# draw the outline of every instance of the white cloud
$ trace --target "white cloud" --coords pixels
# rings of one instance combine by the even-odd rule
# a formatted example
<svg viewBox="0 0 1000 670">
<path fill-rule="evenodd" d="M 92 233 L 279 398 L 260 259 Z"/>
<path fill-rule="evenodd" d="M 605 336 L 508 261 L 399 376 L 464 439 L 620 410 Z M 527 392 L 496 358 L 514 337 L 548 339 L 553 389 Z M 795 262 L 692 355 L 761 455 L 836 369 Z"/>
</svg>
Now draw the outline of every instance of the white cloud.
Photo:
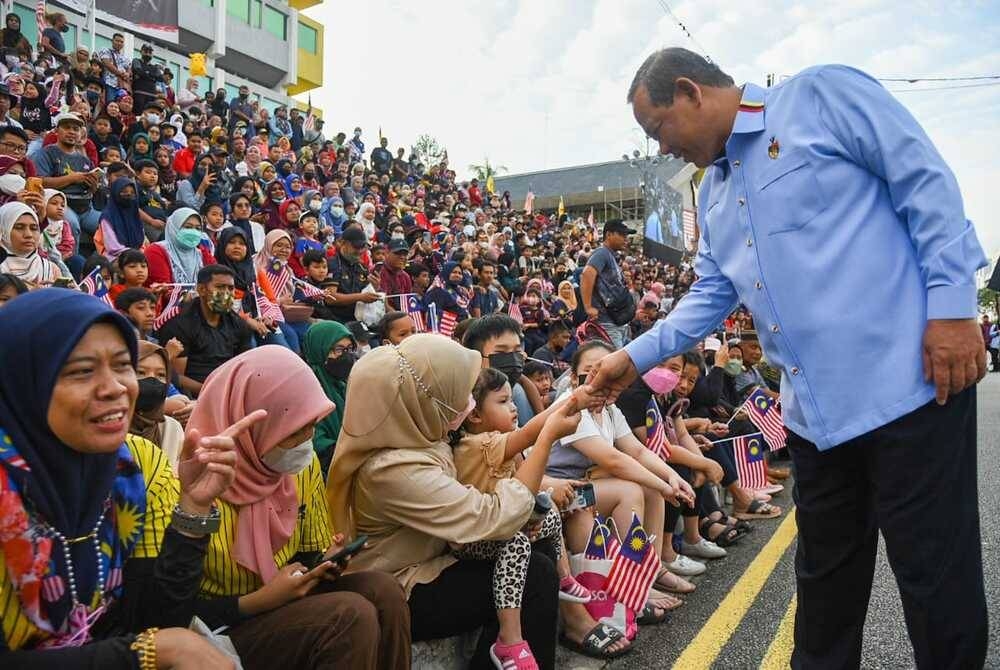
<svg viewBox="0 0 1000 670">
<path fill-rule="evenodd" d="M 673 44 L 694 48 L 655 0 L 512 0 L 500 2 L 373 0 L 353 4 L 330 0 L 306 13 L 326 24 L 325 86 L 312 97 L 324 110 L 330 131 L 361 125 L 372 142 L 380 125 L 394 147 L 411 144 L 419 133 L 431 133 L 445 145 L 458 172 L 485 156 L 518 172 L 613 159 L 645 144 L 623 99 L 636 67 L 656 48 Z M 787 76 L 816 63 L 844 62 L 879 76 L 951 76 L 1000 74 L 1000 17 L 990 3 L 939 3 L 896 0 L 860 0 L 739 3 L 722 0 L 674 0 L 669 4 L 714 60 L 738 80 L 763 83 L 768 72 Z M 1000 182 L 1000 162 L 995 158 L 1000 139 L 1000 86 L 897 94 L 922 124 L 957 174 L 968 212 L 988 253 L 1000 253 L 1000 222 L 992 196 Z M 928 88 L 934 84 L 891 84 L 890 89 Z"/>
</svg>

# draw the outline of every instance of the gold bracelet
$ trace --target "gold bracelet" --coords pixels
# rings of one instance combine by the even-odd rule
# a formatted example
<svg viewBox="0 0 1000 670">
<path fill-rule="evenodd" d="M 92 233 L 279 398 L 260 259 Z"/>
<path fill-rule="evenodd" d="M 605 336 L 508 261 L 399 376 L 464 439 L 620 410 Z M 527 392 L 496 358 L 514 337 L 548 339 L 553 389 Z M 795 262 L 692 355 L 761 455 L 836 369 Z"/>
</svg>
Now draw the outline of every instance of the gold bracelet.
<svg viewBox="0 0 1000 670">
<path fill-rule="evenodd" d="M 157 660 L 155 636 L 159 629 L 155 627 L 146 630 L 138 634 L 130 646 L 132 651 L 136 652 L 138 658 L 140 670 L 156 670 L 157 666 Z"/>
</svg>

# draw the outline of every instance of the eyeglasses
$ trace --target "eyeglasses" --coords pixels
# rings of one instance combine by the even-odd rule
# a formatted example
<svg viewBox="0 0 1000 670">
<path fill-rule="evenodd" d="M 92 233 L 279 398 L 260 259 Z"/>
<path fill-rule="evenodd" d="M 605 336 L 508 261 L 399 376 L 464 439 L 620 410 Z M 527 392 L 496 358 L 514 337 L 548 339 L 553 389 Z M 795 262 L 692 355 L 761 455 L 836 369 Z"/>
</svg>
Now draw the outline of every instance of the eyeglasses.
<svg viewBox="0 0 1000 670">
<path fill-rule="evenodd" d="M 337 345 L 331 349 L 331 353 L 332 353 L 337 357 L 341 356 L 345 353 L 349 352 L 353 353 L 357 350 L 356 346 L 352 345 L 345 346 Z"/>
<path fill-rule="evenodd" d="M 8 142 L 0 142 L 0 148 L 2 148 L 13 154 L 18 154 L 22 155 L 26 154 L 27 150 L 27 145 L 20 144 Z"/>
</svg>

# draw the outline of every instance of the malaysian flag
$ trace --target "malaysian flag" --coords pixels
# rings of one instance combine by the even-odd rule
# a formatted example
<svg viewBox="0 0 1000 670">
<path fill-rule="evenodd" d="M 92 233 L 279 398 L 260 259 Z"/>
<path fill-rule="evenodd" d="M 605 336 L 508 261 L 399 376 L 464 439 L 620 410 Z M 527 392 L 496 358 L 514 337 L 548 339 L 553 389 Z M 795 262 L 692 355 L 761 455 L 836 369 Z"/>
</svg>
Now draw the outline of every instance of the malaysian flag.
<svg viewBox="0 0 1000 670">
<path fill-rule="evenodd" d="M 767 486 L 766 467 L 764 455 L 766 446 L 759 433 L 748 436 L 741 436 L 733 439 L 733 447 L 734 457 L 741 486 L 751 489 L 759 489 Z"/>
<path fill-rule="evenodd" d="M 516 301 L 512 297 L 509 307 L 508 311 L 508 315 L 518 323 L 518 324 L 523 325 L 524 321 L 522 313 Z"/>
<path fill-rule="evenodd" d="M 35 7 L 35 15 L 38 43 L 41 44 L 41 41 L 44 30 L 48 27 L 45 17 L 46 13 L 46 6 L 44 0 L 37 0 Z"/>
<path fill-rule="evenodd" d="M 646 415 L 646 447 L 666 462 L 670 456 L 668 440 L 667 439 L 661 414 L 655 398 L 651 398 L 647 406 Z"/>
<path fill-rule="evenodd" d="M 447 337 L 451 338 L 458 323 L 458 316 L 453 312 L 447 311 L 443 311 L 440 319 L 439 328 L 439 333 Z"/>
<path fill-rule="evenodd" d="M 637 514 L 633 512 L 632 523 L 626 538 L 613 562 L 608 574 L 605 590 L 612 597 L 634 612 L 641 612 L 647 600 L 650 588 L 655 580 L 660 567 L 660 561 L 642 526 Z"/>
<path fill-rule="evenodd" d="M 114 306 L 109 293 L 109 290 L 102 276 L 100 267 L 95 267 L 93 271 L 82 280 L 79 286 L 80 290 L 102 300 L 108 305 L 112 307 Z"/>
<path fill-rule="evenodd" d="M 325 297 L 325 292 L 321 289 L 306 281 L 297 278 L 293 278 L 295 285 L 299 287 L 302 292 L 307 299 L 319 298 L 321 299 Z"/>
<path fill-rule="evenodd" d="M 415 294 L 408 294 L 405 298 L 405 310 L 413 322 L 415 332 L 422 333 L 427 331 L 423 314 L 420 297 Z"/>
<path fill-rule="evenodd" d="M 154 320 L 154 330 L 158 330 L 165 324 L 180 313 L 182 305 L 182 299 L 187 290 L 183 287 L 178 285 L 173 287 L 167 303 L 160 313 Z"/>
<path fill-rule="evenodd" d="M 696 216 L 694 210 L 688 209 L 683 209 L 682 214 L 682 227 L 685 246 L 690 249 L 694 248 L 697 239 Z"/>
<path fill-rule="evenodd" d="M 763 434 L 771 450 L 775 451 L 785 447 L 787 434 L 783 422 L 780 410 L 775 400 L 768 396 L 758 387 L 748 398 L 745 405 L 750 420 Z"/>
<path fill-rule="evenodd" d="M 588 544 L 584 552 L 585 557 L 591 559 L 607 560 L 613 559 L 620 547 L 620 545 L 614 537 L 611 530 L 599 513 L 595 513 L 594 523 Z"/>
<path fill-rule="evenodd" d="M 270 284 L 276 295 L 280 295 L 280 293 L 285 287 L 293 286 L 294 274 L 287 264 L 282 262 L 276 258 L 272 258 L 265 270 Z"/>
<path fill-rule="evenodd" d="M 267 298 L 256 283 L 252 287 L 257 307 L 258 315 L 261 318 L 267 318 L 272 320 L 277 323 L 283 323 L 285 320 L 282 312 L 279 306 Z"/>
</svg>

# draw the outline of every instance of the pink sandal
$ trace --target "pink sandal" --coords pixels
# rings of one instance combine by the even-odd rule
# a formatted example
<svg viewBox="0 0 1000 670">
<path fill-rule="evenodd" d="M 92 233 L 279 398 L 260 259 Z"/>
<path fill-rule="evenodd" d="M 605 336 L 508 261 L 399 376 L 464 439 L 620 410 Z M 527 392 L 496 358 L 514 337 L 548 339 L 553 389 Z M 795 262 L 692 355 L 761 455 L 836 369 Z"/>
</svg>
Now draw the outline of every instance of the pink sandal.
<svg viewBox="0 0 1000 670">
<path fill-rule="evenodd" d="M 497 670 L 539 670 L 537 663 L 527 642 L 522 641 L 512 645 L 502 645 L 498 639 L 490 648 L 490 656 Z"/>
<path fill-rule="evenodd" d="M 564 601 L 583 604 L 588 603 L 592 600 L 593 596 L 592 592 L 581 584 L 570 574 L 560 580 L 559 589 L 559 599 Z"/>
</svg>

